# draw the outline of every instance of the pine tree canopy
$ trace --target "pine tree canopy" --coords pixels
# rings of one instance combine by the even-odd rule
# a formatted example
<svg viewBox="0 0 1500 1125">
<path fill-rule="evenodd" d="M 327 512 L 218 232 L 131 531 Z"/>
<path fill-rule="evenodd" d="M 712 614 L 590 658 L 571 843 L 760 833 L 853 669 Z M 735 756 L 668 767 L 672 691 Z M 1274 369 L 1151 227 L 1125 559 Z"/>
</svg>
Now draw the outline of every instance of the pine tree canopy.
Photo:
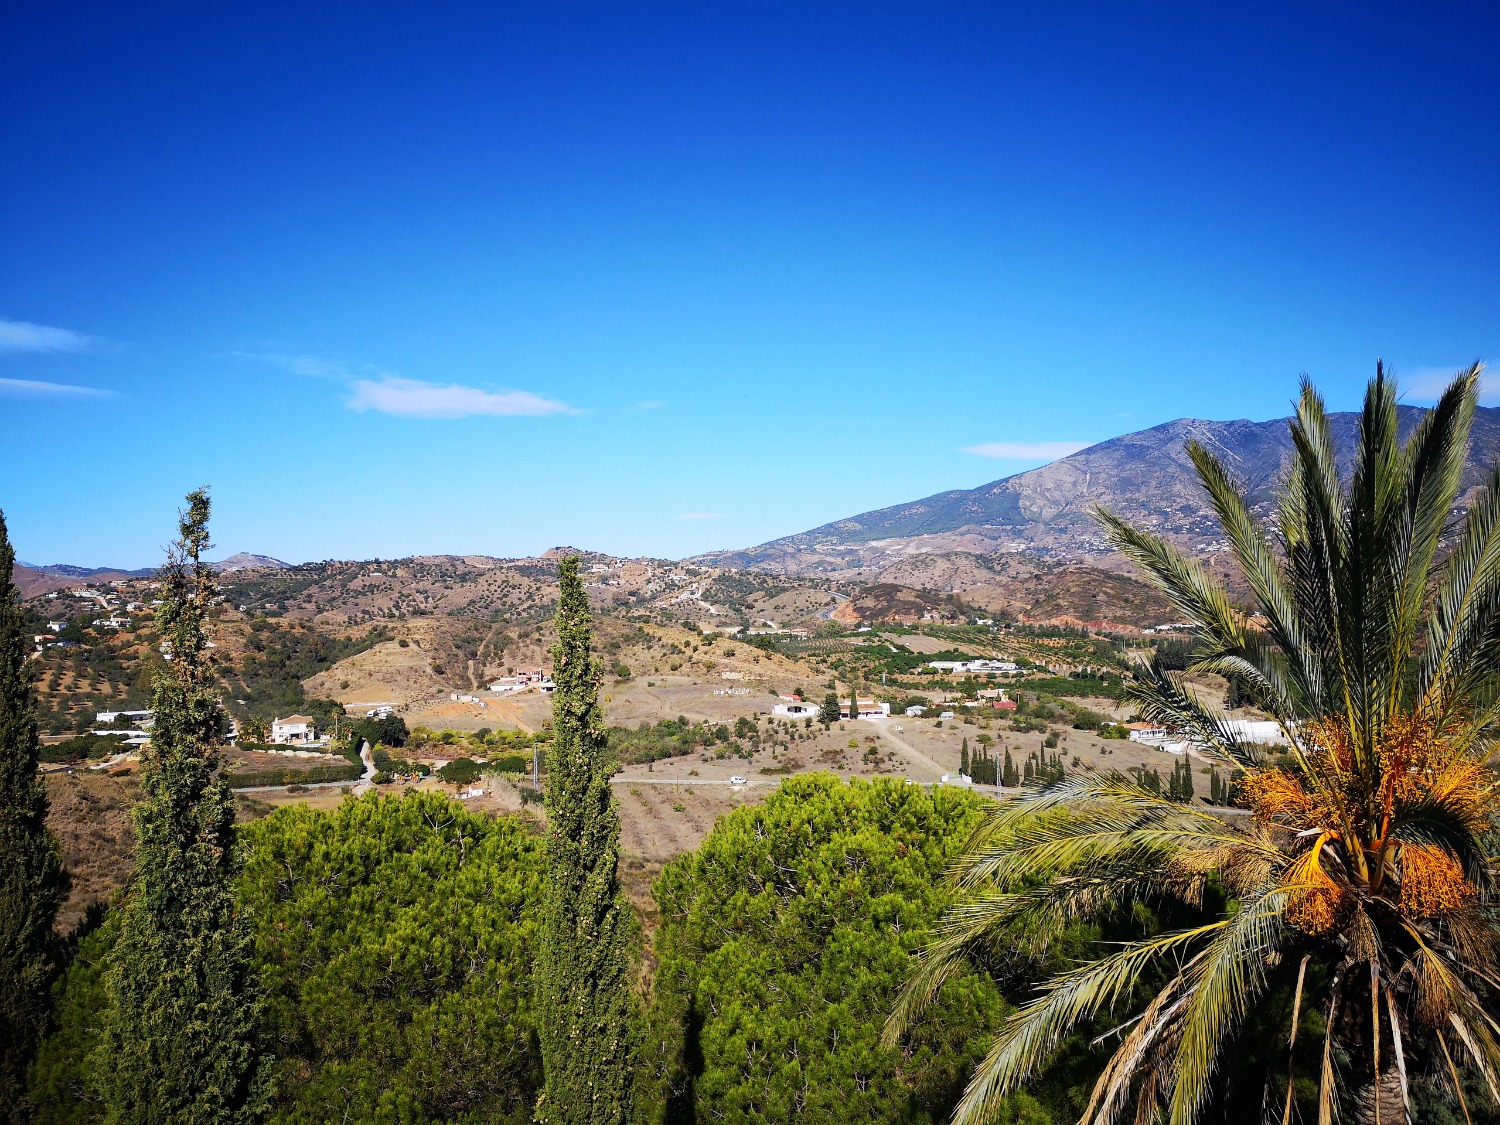
<svg viewBox="0 0 1500 1125">
<path fill-rule="evenodd" d="M 47 1020 L 49 983 L 53 970 L 52 925 L 68 884 L 56 841 L 45 825 L 49 802 L 38 769 L 38 746 L 22 606 L 12 576 L 15 559 L 4 519 L 0 513 L 0 1124 L 27 1121 L 22 1078 Z"/>
</svg>

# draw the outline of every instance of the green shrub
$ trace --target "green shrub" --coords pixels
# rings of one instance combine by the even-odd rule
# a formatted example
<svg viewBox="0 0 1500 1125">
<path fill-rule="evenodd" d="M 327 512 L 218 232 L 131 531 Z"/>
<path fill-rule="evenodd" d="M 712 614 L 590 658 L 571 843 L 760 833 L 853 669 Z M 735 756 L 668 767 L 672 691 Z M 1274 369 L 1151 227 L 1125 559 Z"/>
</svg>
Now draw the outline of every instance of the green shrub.
<svg viewBox="0 0 1500 1125">
<path fill-rule="evenodd" d="M 309 767 L 286 767 L 229 773 L 228 780 L 231 788 L 242 789 L 255 787 L 318 783 L 356 780 L 363 775 L 363 767 L 348 763 L 317 764 Z"/>
<path fill-rule="evenodd" d="M 481 771 L 477 763 L 472 759 L 465 757 L 461 757 L 440 768 L 438 772 L 440 779 L 448 783 L 458 785 L 470 785 L 479 779 Z"/>
</svg>

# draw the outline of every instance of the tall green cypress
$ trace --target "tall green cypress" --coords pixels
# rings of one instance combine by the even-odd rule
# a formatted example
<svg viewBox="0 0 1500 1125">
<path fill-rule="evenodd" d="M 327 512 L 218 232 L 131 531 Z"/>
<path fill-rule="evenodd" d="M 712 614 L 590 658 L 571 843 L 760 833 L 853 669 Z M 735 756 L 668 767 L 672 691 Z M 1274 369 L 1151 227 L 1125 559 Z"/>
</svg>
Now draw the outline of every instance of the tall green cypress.
<svg viewBox="0 0 1500 1125">
<path fill-rule="evenodd" d="M 548 879 L 535 975 L 544 1082 L 535 1120 L 553 1125 L 618 1125 L 629 1116 L 633 1058 L 631 967 L 629 949 L 632 917 L 618 881 L 619 817 L 609 781 L 605 728 L 597 692 L 601 671 L 591 649 L 590 611 L 575 556 L 561 561 L 554 659 L 554 736 L 547 753 L 548 772 L 546 794 Z"/>
<path fill-rule="evenodd" d="M 972 768 L 967 738 L 965 736 L 961 741 L 960 774 L 965 775 L 972 776 L 971 771 Z"/>
<path fill-rule="evenodd" d="M 25 1099 L 25 1072 L 48 1018 L 48 989 L 53 967 L 52 925 L 68 884 L 57 843 L 45 824 L 49 803 L 38 771 L 38 744 L 23 609 L 12 577 L 15 558 L 3 516 L 0 512 L 0 1124 L 13 1125 L 29 1119 Z"/>
<path fill-rule="evenodd" d="M 168 662 L 155 680 L 150 748 L 143 755 L 142 784 L 145 797 L 135 812 L 136 876 L 122 909 L 121 930 L 105 979 L 109 1006 L 90 1066 L 110 1120 L 125 1125 L 237 1125 L 263 1117 L 269 1095 L 269 1063 L 256 1038 L 260 1007 L 251 965 L 252 937 L 247 918 L 237 910 L 233 883 L 240 866 L 236 847 L 234 798 L 220 770 L 223 715 L 214 685 L 206 625 L 217 586 L 202 554 L 208 547 L 209 499 L 202 489 L 189 494 L 179 536 L 162 571 L 158 621 Z"/>
</svg>

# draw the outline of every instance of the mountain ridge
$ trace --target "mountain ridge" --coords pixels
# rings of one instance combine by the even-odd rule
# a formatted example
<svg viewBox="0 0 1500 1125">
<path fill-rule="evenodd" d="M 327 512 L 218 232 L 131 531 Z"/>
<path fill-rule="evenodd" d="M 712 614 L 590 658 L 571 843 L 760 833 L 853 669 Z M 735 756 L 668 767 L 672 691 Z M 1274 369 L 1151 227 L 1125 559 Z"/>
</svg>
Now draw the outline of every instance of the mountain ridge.
<svg viewBox="0 0 1500 1125">
<path fill-rule="evenodd" d="M 1263 421 L 1180 418 L 1104 441 L 1048 464 L 969 489 L 949 490 L 913 501 L 865 512 L 749 548 L 705 553 L 689 561 L 710 565 L 800 573 L 869 572 L 914 555 L 961 551 L 985 554 L 1023 552 L 1062 563 L 1101 562 L 1114 554 L 1090 514 L 1099 505 L 1191 549 L 1209 549 L 1218 539 L 1218 530 L 1185 448 L 1194 439 L 1219 455 L 1246 487 L 1251 506 L 1264 516 L 1292 448 L 1287 417 Z M 1463 486 L 1466 495 L 1479 485 L 1487 466 L 1500 457 L 1500 408 L 1479 407 L 1476 412 Z M 1341 411 L 1328 416 L 1342 471 L 1347 469 L 1355 447 L 1360 414 Z M 1400 425 L 1404 437 L 1416 426 L 1426 408 L 1401 406 Z"/>
</svg>

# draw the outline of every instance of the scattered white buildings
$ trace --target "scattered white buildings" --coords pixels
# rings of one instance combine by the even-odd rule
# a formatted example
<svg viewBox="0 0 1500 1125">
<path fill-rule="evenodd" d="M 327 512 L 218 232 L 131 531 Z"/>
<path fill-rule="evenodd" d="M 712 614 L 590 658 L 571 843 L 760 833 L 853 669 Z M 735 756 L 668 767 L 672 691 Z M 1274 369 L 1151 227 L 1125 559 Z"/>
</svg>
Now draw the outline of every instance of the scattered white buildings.
<svg viewBox="0 0 1500 1125">
<path fill-rule="evenodd" d="M 488 685 L 488 690 L 493 693 L 506 694 L 535 690 L 549 693 L 555 690 L 555 683 L 551 675 L 539 669 L 500 678 Z"/>
<path fill-rule="evenodd" d="M 1143 722 L 1126 724 L 1130 741 L 1151 746 L 1161 751 L 1178 756 L 1191 753 L 1207 754 L 1211 749 L 1200 740 L 1185 738 L 1164 728 Z M 1278 722 L 1272 721 L 1244 720 L 1224 720 L 1220 727 L 1226 735 L 1240 742 L 1266 746 L 1284 744 L 1290 741 Z"/>
<path fill-rule="evenodd" d="M 274 719 L 271 725 L 271 742 L 278 745 L 311 743 L 316 740 L 315 721 L 308 716 L 293 715 L 283 719 Z"/>
<path fill-rule="evenodd" d="M 933 661 L 926 665 L 933 670 L 950 672 L 956 675 L 1013 675 L 1020 671 L 1019 665 L 1013 662 L 987 659 L 975 659 L 966 661 Z"/>
</svg>

